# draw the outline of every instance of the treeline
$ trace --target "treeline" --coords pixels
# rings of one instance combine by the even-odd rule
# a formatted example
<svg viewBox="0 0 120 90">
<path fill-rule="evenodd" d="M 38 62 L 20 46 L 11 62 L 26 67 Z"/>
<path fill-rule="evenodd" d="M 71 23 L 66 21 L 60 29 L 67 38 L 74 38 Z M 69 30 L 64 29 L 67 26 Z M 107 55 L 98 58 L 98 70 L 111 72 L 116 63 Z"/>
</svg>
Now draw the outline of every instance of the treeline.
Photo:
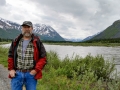
<svg viewBox="0 0 120 90">
<path fill-rule="evenodd" d="M 102 39 L 90 40 L 83 42 L 86 43 L 99 43 L 97 42 L 104 43 L 120 43 L 120 38 L 113 38 L 109 39 Z"/>
<path fill-rule="evenodd" d="M 82 41 L 84 42 L 80 41 L 82 42 L 78 42 L 66 41 L 46 41 L 42 40 L 42 42 L 47 43 L 120 43 L 120 38 L 112 38 L 110 39 L 98 39 L 94 40 Z"/>
<path fill-rule="evenodd" d="M 52 41 L 42 40 L 43 43 L 120 43 L 120 38 L 113 38 L 109 39 L 101 39 L 91 40 L 81 42 L 83 41 L 80 42 L 76 42 L 68 41 Z M 12 39 L 8 39 L 0 38 L 0 42 L 8 42 L 14 40 Z"/>
<path fill-rule="evenodd" d="M 0 38 L 0 42 L 7 42 L 12 41 L 12 39 L 8 39 Z"/>
</svg>

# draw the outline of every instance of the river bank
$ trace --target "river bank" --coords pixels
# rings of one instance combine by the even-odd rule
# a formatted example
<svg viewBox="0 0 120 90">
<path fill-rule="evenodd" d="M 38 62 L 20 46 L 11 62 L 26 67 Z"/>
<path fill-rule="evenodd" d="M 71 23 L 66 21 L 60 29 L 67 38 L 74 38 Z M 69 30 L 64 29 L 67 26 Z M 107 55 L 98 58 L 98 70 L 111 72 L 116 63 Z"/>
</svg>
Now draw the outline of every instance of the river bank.
<svg viewBox="0 0 120 90">
<path fill-rule="evenodd" d="M 43 41 L 44 44 L 51 45 L 58 45 L 71 46 L 100 46 L 111 47 L 120 46 L 120 43 L 107 43 L 97 42 L 93 43 L 95 42 L 91 43 L 89 43 L 85 42 L 87 43 L 81 42 L 45 42 Z M 8 42 L 0 42 L 0 45 L 8 44 L 12 43 L 10 41 Z"/>
<path fill-rule="evenodd" d="M 0 45 L 12 43 L 10 42 L 0 42 Z"/>
<path fill-rule="evenodd" d="M 99 42 L 93 43 L 89 43 L 85 42 L 87 43 L 81 42 L 45 42 L 46 44 L 53 45 L 60 45 L 73 46 L 100 46 L 111 47 L 120 46 L 120 43 L 103 43 Z"/>
</svg>

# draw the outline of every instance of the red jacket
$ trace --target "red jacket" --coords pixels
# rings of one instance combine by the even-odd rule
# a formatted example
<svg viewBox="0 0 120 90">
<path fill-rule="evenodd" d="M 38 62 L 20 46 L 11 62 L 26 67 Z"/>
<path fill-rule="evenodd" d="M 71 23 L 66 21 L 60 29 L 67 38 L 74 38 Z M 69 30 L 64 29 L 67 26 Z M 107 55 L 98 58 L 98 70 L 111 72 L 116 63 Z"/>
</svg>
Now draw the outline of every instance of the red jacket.
<svg viewBox="0 0 120 90">
<path fill-rule="evenodd" d="M 35 36 L 33 33 L 32 35 L 32 41 L 34 49 L 34 63 L 35 61 L 34 66 L 35 71 L 36 69 L 37 74 L 35 75 L 35 79 L 39 79 L 42 78 L 42 70 L 45 65 L 47 61 L 46 60 L 46 51 L 43 45 L 38 36 Z M 16 62 L 17 58 L 17 48 L 19 41 L 23 36 L 21 33 L 14 41 L 12 41 L 8 54 L 8 70 L 14 70 L 12 69 L 16 70 L 17 68 L 17 60 Z M 9 74 L 9 78 L 12 78 L 10 76 Z"/>
</svg>

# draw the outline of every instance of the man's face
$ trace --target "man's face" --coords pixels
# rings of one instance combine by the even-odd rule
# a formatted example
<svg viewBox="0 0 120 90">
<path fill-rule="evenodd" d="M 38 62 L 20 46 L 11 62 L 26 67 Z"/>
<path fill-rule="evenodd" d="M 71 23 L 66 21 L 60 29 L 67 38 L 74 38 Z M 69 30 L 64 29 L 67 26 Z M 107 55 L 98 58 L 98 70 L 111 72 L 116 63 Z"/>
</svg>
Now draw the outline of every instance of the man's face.
<svg viewBox="0 0 120 90">
<path fill-rule="evenodd" d="M 33 27 L 32 27 L 25 25 L 23 26 L 22 27 L 22 32 L 23 36 L 28 37 L 30 37 L 32 34 Z"/>
</svg>

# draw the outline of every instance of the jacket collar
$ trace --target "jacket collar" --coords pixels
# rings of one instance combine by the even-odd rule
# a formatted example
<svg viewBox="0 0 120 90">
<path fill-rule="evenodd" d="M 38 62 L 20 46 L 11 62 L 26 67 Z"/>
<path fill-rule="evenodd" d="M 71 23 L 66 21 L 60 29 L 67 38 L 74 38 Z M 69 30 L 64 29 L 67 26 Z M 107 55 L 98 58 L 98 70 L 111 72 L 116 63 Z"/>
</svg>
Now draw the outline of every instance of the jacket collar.
<svg viewBox="0 0 120 90">
<path fill-rule="evenodd" d="M 20 39 L 24 36 L 21 34 L 14 40 L 15 42 L 20 41 Z M 32 38 L 32 42 L 34 39 L 34 34 L 32 34 L 31 36 Z"/>
</svg>

